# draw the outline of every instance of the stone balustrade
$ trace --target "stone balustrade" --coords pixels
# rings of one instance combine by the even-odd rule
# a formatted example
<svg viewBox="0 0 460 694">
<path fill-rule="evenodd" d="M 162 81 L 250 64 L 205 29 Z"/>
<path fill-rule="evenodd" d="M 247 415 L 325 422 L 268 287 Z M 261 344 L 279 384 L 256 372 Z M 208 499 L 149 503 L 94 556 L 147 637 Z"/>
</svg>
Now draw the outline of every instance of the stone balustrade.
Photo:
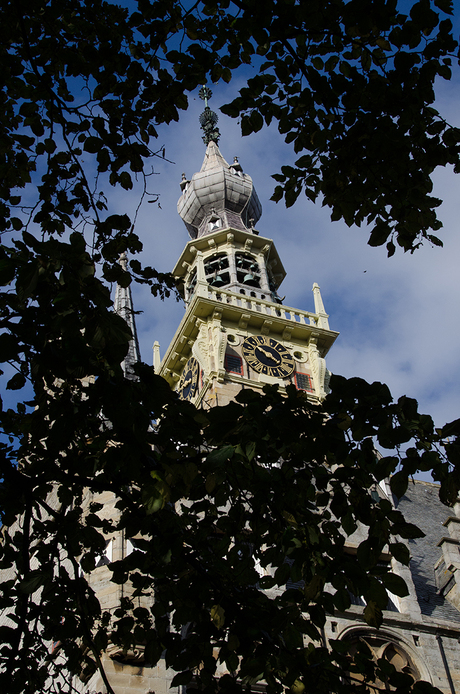
<svg viewBox="0 0 460 694">
<path fill-rule="evenodd" d="M 272 301 L 268 301 L 255 297 L 238 294 L 221 289 L 214 288 L 207 284 L 204 288 L 207 294 L 207 298 L 248 310 L 255 311 L 263 315 L 281 318 L 299 324 L 306 325 L 317 326 L 319 321 L 319 316 L 314 313 L 284 306 L 280 304 L 274 305 Z"/>
</svg>

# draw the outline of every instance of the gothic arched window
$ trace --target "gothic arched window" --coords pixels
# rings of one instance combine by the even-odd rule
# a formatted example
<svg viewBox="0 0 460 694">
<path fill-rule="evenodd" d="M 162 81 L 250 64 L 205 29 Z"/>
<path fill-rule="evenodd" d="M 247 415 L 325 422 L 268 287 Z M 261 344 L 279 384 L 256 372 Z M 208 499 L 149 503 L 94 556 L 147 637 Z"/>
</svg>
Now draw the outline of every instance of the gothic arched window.
<svg viewBox="0 0 460 694">
<path fill-rule="evenodd" d="M 414 683 L 421 679 L 421 674 L 407 648 L 391 636 L 383 634 L 377 634 L 370 631 L 361 630 L 350 633 L 344 640 L 349 642 L 349 653 L 352 659 L 357 659 L 364 654 L 376 664 L 381 666 L 379 673 L 372 682 L 368 682 L 368 689 L 376 691 L 393 691 L 397 688 L 391 683 L 391 675 L 387 675 L 388 669 L 385 665 L 387 663 L 393 666 L 396 672 L 406 674 Z M 351 681 L 357 683 L 364 680 L 363 674 L 350 671 L 348 675 Z"/>
</svg>

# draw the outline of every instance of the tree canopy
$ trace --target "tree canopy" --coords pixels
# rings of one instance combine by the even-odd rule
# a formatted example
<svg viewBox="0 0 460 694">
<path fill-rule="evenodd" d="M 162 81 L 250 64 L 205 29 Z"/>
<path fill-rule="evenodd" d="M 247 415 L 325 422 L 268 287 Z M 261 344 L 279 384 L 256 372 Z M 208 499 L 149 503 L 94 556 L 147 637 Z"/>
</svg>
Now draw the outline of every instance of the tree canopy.
<svg viewBox="0 0 460 694">
<path fill-rule="evenodd" d="M 439 229 L 430 176 L 437 166 L 458 165 L 460 133 L 443 119 L 433 107 L 435 79 L 450 79 L 452 62 L 456 63 L 458 46 L 452 35 L 452 2 L 421 0 L 400 11 L 395 1 L 270 2 L 262 7 L 256 2 L 197 2 L 189 7 L 177 2 L 141 2 L 124 9 L 110 3 L 50 2 L 28 5 L 5 4 L 2 27 L 4 78 L 2 221 L 18 231 L 30 218 L 48 233 L 61 231 L 91 217 L 102 240 L 111 228 L 119 236 L 121 220 L 106 219 L 104 197 L 95 194 L 93 175 L 129 190 L 133 175 L 143 172 L 159 125 L 175 120 L 187 106 L 187 94 L 208 79 L 230 81 L 234 72 L 253 62 L 259 71 L 224 112 L 242 119 L 242 134 L 250 134 L 273 120 L 300 156 L 295 167 L 285 167 L 277 176 L 276 200 L 283 197 L 290 206 L 302 190 L 313 200 L 320 195 L 335 219 L 344 219 L 347 224 L 371 223 L 371 245 L 389 243 L 388 252 L 394 253 L 394 242 L 411 251 L 423 240 Z M 35 170 L 40 177 L 39 196 L 18 196 L 30 181 L 36 189 Z M 113 258 L 113 245 L 95 244 L 109 263 Z M 23 214 L 11 217 L 11 206 Z"/>
<path fill-rule="evenodd" d="M 10 612 L 13 622 L 0 628 L 0 682 L 9 693 L 45 691 L 50 671 L 66 666 L 72 673 L 96 667 L 109 638 L 123 649 L 144 642 L 148 662 L 155 663 L 164 651 L 181 684 L 195 679 L 209 693 L 217 689 L 216 656 L 240 679 L 221 677 L 218 688 L 230 691 L 263 678 L 271 693 L 307 681 L 312 668 L 321 671 L 317 691 L 349 691 L 354 666 L 338 642 L 329 653 L 320 639 L 325 615 L 348 606 L 351 594 L 365 597 L 367 622 L 378 626 L 387 598 L 385 588 L 401 596 L 406 589 L 398 577 L 377 565 L 382 548 L 388 544 L 398 561 L 409 562 L 404 539 L 418 534 L 385 500 L 375 501 L 368 491 L 391 473 L 394 494 L 403 495 L 410 474 L 432 469 L 444 502 L 453 504 L 459 487 L 459 420 L 438 431 L 410 397 L 393 402 L 386 386 L 335 377 L 325 405 L 314 407 L 293 389 L 285 399 L 270 387 L 262 396 L 245 390 L 233 404 L 204 413 L 177 398 L 149 366 L 137 366 L 138 381 L 125 380 L 120 365 L 132 335 L 112 309 L 108 283 L 144 282 L 160 297 L 173 290 L 172 278 L 142 264 L 134 219 L 111 213 L 106 203 L 110 187 L 130 191 L 135 177 L 142 179 L 147 199 L 150 159 L 164 154 L 154 146 L 160 126 L 173 122 L 187 106 L 187 94 L 206 81 L 228 80 L 250 62 L 259 70 L 223 112 L 240 117 L 244 135 L 275 121 L 300 158 L 276 174 L 275 198 L 292 205 L 301 191 L 331 207 L 333 219 L 372 224 L 370 244 L 413 251 L 425 238 L 437 244 L 438 222 L 430 177 L 437 166 L 458 165 L 460 134 L 433 109 L 435 79 L 449 79 L 459 49 L 452 35 L 451 2 L 421 0 L 400 11 L 394 2 L 359 0 L 189 3 L 142 0 L 125 8 L 100 1 L 5 2 L 0 11 L 2 94 L 0 153 L 1 299 L 0 358 L 8 375 L 7 389 L 18 392 L 18 406 L 2 411 L 0 511 L 4 531 L 0 560 L 2 575 L 0 607 Z M 139 550 L 112 567 L 114 582 L 129 582 L 135 592 L 111 618 L 102 612 L 81 571 L 91 572 L 104 547 L 104 535 L 123 530 L 128 537 L 141 536 Z M 344 542 L 360 522 L 370 528 L 359 549 L 359 565 L 343 554 Z M 120 516 L 116 523 L 99 518 L 97 494 L 116 494 Z M 134 600 L 155 585 L 154 609 L 134 608 Z M 406 677 L 389 672 L 402 693 L 411 686 Z M 60 658 L 49 657 L 49 641 L 61 641 Z M 124 250 L 131 256 L 128 272 L 116 262 Z M 255 560 L 272 572 L 258 582 Z M 371 676 L 372 663 L 364 657 L 359 667 Z M 389 454 L 376 459 L 373 441 Z M 289 580 L 302 583 L 303 589 L 285 589 Z M 89 493 L 96 495 L 89 509 L 82 503 Z M 315 645 L 304 648 L 303 635 Z"/>
</svg>

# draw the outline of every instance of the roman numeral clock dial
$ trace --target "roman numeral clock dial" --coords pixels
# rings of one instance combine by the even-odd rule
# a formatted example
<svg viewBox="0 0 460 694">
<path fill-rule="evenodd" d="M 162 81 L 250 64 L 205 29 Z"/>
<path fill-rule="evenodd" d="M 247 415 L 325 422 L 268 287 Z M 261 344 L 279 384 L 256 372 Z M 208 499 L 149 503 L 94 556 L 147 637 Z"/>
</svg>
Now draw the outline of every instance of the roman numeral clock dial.
<svg viewBox="0 0 460 694">
<path fill-rule="evenodd" d="M 245 339 L 242 348 L 242 352 L 245 359 L 249 366 L 259 373 L 281 378 L 286 378 L 293 373 L 295 366 L 294 359 L 287 349 L 279 342 L 271 338 L 263 336 L 251 336 Z"/>
<path fill-rule="evenodd" d="M 189 400 L 194 396 L 197 389 L 199 376 L 199 362 L 193 357 L 191 357 L 184 368 L 182 376 L 177 390 L 182 399 Z"/>
</svg>

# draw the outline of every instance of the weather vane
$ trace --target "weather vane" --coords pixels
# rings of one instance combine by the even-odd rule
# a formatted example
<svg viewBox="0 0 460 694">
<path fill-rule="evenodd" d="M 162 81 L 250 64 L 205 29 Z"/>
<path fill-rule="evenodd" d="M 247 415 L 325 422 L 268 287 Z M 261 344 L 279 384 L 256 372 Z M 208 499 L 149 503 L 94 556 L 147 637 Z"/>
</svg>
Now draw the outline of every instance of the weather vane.
<svg viewBox="0 0 460 694">
<path fill-rule="evenodd" d="M 218 121 L 218 117 L 216 113 L 212 111 L 208 105 L 208 100 L 212 97 L 212 92 L 210 88 L 206 86 L 202 86 L 199 92 L 199 96 L 205 103 L 205 109 L 199 118 L 200 124 L 204 133 L 203 138 L 203 142 L 207 145 L 212 141 L 218 144 L 220 133 L 216 125 Z"/>
</svg>

